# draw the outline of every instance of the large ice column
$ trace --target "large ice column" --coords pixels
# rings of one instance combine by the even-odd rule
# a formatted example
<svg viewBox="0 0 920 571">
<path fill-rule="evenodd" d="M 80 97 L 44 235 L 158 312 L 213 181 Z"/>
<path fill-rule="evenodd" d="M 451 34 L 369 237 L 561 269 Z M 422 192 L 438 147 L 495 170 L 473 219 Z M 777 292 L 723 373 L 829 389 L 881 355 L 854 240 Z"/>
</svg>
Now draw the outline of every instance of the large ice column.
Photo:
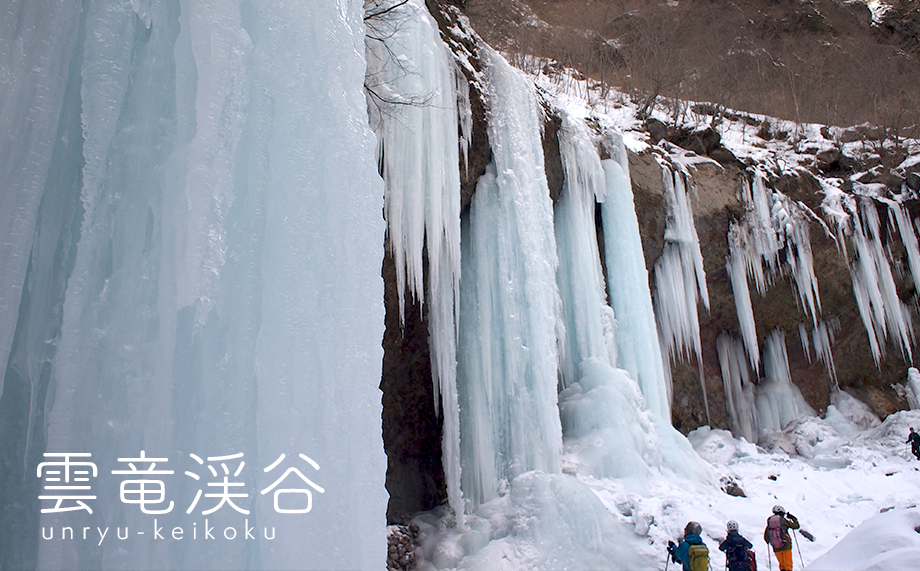
<svg viewBox="0 0 920 571">
<path fill-rule="evenodd" d="M 98 470 L 89 511 L 42 514 L 34 528 L 55 526 L 130 527 L 132 542 L 48 541 L 38 543 L 38 568 L 350 569 L 382 567 L 385 557 L 385 461 L 380 433 L 380 371 L 384 311 L 380 262 L 383 256 L 383 186 L 377 173 L 363 87 L 365 69 L 363 7 L 360 2 L 198 2 L 117 2 L 93 0 L 85 5 L 84 61 L 70 78 L 83 86 L 64 107 L 82 107 L 83 161 L 73 161 L 82 180 L 83 218 L 51 367 L 53 393 L 44 401 L 49 453 L 90 453 Z M 152 516 L 119 499 L 121 458 L 137 458 L 144 451 L 172 474 L 164 477 L 166 498 L 175 506 L 156 516 L 157 526 L 202 535 L 207 524 L 219 538 L 232 527 L 236 540 L 157 542 Z M 235 508 L 205 496 L 195 501 L 210 475 L 205 463 L 231 478 Z M 280 513 L 306 508 L 305 492 L 312 492 L 309 514 Z"/>
<path fill-rule="evenodd" d="M 854 200 L 845 204 L 853 217 L 853 241 L 855 245 L 855 259 L 850 268 L 855 296 L 863 323 L 867 331 L 873 356 L 877 365 L 885 352 L 885 345 L 889 335 L 896 340 L 902 353 L 909 361 L 912 357 L 913 329 L 907 306 L 898 298 L 889 260 L 881 241 L 879 217 L 874 202 L 865 198 L 858 205 Z"/>
<path fill-rule="evenodd" d="M 495 496 L 504 482 L 527 470 L 560 471 L 561 432 L 557 402 L 557 332 L 559 296 L 555 279 L 557 261 L 552 208 L 544 172 L 539 113 L 532 84 L 496 53 L 489 51 L 484 53 L 487 61 L 489 134 L 494 160 L 480 180 L 468 217 L 463 223 L 460 333 L 458 373 L 461 413 L 462 478 L 464 497 L 475 506 Z"/>
<path fill-rule="evenodd" d="M 454 88 L 458 73 L 447 49 L 441 41 L 437 26 L 422 2 L 414 0 L 393 9 L 384 17 L 373 19 L 373 39 L 368 39 L 368 107 L 378 138 L 377 154 L 386 186 L 385 215 L 388 225 L 389 242 L 396 262 L 401 318 L 405 307 L 405 296 L 411 294 L 421 301 L 426 301 L 424 263 L 427 254 L 429 326 L 435 405 L 443 404 L 443 461 L 449 501 L 462 524 L 463 512 L 460 484 L 459 433 L 459 413 L 456 382 L 457 304 L 460 273 L 460 221 L 459 124 L 466 124 L 468 109 L 463 105 L 462 121 L 458 121 L 458 98 Z"/>
<path fill-rule="evenodd" d="M 670 394 L 669 377 L 665 375 L 649 284 L 629 175 L 626 152 L 620 135 L 611 131 L 607 136 L 613 158 L 603 161 L 606 189 L 602 210 L 608 287 L 616 321 L 617 366 L 627 371 L 640 386 L 649 410 L 666 420 L 670 418 Z"/>
<path fill-rule="evenodd" d="M 703 373 L 698 304 L 701 299 L 708 310 L 709 304 L 708 291 L 700 246 L 686 185 L 685 173 L 662 167 L 662 174 L 667 204 L 667 217 L 664 249 L 655 266 L 654 272 L 656 288 L 655 303 L 656 315 L 662 347 L 669 363 L 680 356 L 689 357 L 691 353 L 695 356 L 700 369 L 700 381 L 708 419 L 709 409 Z"/>
<path fill-rule="evenodd" d="M 380 568 L 386 541 L 385 458 L 380 430 L 381 408 L 380 389 L 384 311 L 380 264 L 383 257 L 383 188 L 374 164 L 374 137 L 368 128 L 363 85 L 365 72 L 363 10 L 362 2 L 315 2 L 307 0 L 287 5 L 268 0 L 256 5 L 265 15 L 260 33 L 268 40 L 258 64 L 265 73 L 263 87 L 271 96 L 260 119 L 272 126 L 261 156 L 269 159 L 265 246 L 263 252 L 263 318 L 257 342 L 256 373 L 259 385 L 258 437 L 259 457 L 265 467 L 286 452 L 292 465 L 314 476 L 325 491 L 315 499 L 313 517 L 294 523 L 266 503 L 261 504 L 260 521 L 288 531 L 286 543 L 259 542 L 263 568 Z M 319 473 L 292 459 L 301 452 L 320 464 Z M 267 486 L 281 476 L 276 471 L 260 481 Z"/>
<path fill-rule="evenodd" d="M 604 199 L 606 191 L 605 174 L 596 148 L 589 137 L 583 120 L 564 114 L 560 140 L 560 148 L 565 176 L 565 183 L 561 197 L 555 206 L 555 236 L 559 254 L 557 281 L 562 302 L 562 312 L 565 328 L 565 335 L 561 356 L 563 388 L 578 380 L 579 364 L 587 358 L 597 358 L 611 365 L 616 365 L 615 325 L 613 312 L 606 302 L 606 292 L 600 260 L 595 223 L 595 203 Z"/>
<path fill-rule="evenodd" d="M 761 433 L 770 430 L 781 430 L 792 420 L 800 416 L 815 416 L 814 410 L 808 405 L 797 386 L 792 383 L 785 342 L 785 333 L 781 330 L 774 330 L 764 341 L 764 377 L 756 389 L 756 402 L 757 416 Z"/>
<path fill-rule="evenodd" d="M 181 307 L 197 304 L 196 326 L 200 327 L 207 319 L 207 314 L 216 302 L 217 284 L 228 250 L 225 220 L 234 199 L 233 187 L 236 170 L 236 150 L 240 140 L 247 112 L 249 89 L 249 64 L 252 41 L 241 23 L 241 2 L 237 0 L 221 0 L 210 2 L 182 0 L 182 30 L 177 42 L 189 51 L 180 50 L 177 65 L 192 65 L 197 78 L 194 86 L 186 87 L 180 83 L 179 90 L 186 89 L 187 98 L 179 97 L 178 108 L 180 122 L 188 125 L 191 137 L 184 150 L 184 199 L 187 211 L 183 234 L 179 239 L 179 247 L 183 249 L 177 276 L 177 303 Z"/>
<path fill-rule="evenodd" d="M 3 270 L 0 274 L 0 395 L 3 391 L 3 378 L 15 330 L 40 203 L 47 180 L 72 54 L 79 58 L 80 51 L 74 49 L 80 22 L 81 4 L 47 1 L 15 0 L 4 5 L 0 19 L 0 82 L 3 86 L 3 93 L 0 97 L 0 114 L 3 124 L 0 134 L 0 264 Z"/>
</svg>

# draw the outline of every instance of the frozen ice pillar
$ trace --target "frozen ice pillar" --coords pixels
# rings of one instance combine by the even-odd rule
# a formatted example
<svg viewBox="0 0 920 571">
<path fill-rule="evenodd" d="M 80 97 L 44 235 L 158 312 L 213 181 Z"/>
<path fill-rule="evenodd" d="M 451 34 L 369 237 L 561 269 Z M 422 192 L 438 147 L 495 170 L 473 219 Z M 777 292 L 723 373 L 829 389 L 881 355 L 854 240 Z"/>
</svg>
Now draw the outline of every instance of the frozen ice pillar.
<svg viewBox="0 0 920 571">
<path fill-rule="evenodd" d="M 363 10 L 360 2 L 186 1 L 179 3 L 91 0 L 84 4 L 83 60 L 72 68 L 70 94 L 84 138 L 71 138 L 87 159 L 74 166 L 69 180 L 81 180 L 84 216 L 65 295 L 58 340 L 45 419 L 48 453 L 90 453 L 98 469 L 92 512 L 43 513 L 37 526 L 110 527 L 109 540 L 118 525 L 147 533 L 128 548 L 118 541 L 39 541 L 37 560 L 39 569 L 105 568 L 110 569 L 376 569 L 385 566 L 385 462 L 380 431 L 380 391 L 383 324 L 383 186 L 377 173 L 363 90 L 365 66 Z M 171 510 L 155 516 L 165 532 L 181 525 L 187 541 L 156 543 L 152 517 L 119 500 L 121 458 L 137 458 L 143 450 L 173 474 L 163 477 Z M 219 470 L 232 481 L 236 510 L 205 496 L 192 502 L 211 477 L 203 463 Z M 234 527 L 236 540 L 190 540 L 194 524 L 201 539 L 206 517 L 217 534 Z M 281 513 L 305 508 L 304 481 L 292 469 L 314 482 L 310 513 Z M 245 538 L 245 518 L 257 537 Z"/>
<path fill-rule="evenodd" d="M 610 299 L 616 318 L 617 365 L 629 372 L 630 376 L 639 384 L 649 410 L 666 420 L 670 420 L 670 387 L 663 369 L 663 363 L 649 286 L 629 175 L 627 155 L 620 136 L 612 131 L 609 135 L 613 158 L 603 161 L 606 185 L 606 193 L 602 207 L 607 274 Z"/>
<path fill-rule="evenodd" d="M 781 330 L 774 330 L 764 341 L 764 357 L 765 377 L 757 387 L 755 400 L 758 420 L 761 433 L 770 430 L 781 430 L 792 420 L 801 416 L 815 416 L 814 410 L 808 405 L 797 386 L 792 383 L 785 342 L 785 333 Z"/>
<path fill-rule="evenodd" d="M 462 227 L 461 321 L 458 348 L 458 388 L 461 412 L 461 457 L 463 461 L 462 484 L 464 497 L 476 506 L 496 496 L 503 483 L 528 470 L 560 471 L 561 432 L 557 402 L 557 357 L 556 338 L 559 297 L 555 276 L 557 262 L 552 206 L 545 177 L 540 132 L 540 116 L 532 83 L 497 54 L 487 50 L 488 105 L 490 113 L 489 134 L 494 159 L 479 182 L 471 207 Z"/>
<path fill-rule="evenodd" d="M 604 278 L 601 266 L 595 218 L 596 201 L 603 200 L 606 189 L 604 171 L 596 148 L 582 119 L 563 113 L 563 124 L 559 134 L 560 148 L 565 177 L 562 193 L 554 208 L 555 234 L 559 256 L 557 278 L 562 304 L 562 315 L 565 328 L 561 354 L 561 386 L 566 388 L 578 380 L 580 363 L 589 358 L 598 358 L 610 365 L 616 365 L 615 322 L 613 312 L 607 303 Z"/>
</svg>

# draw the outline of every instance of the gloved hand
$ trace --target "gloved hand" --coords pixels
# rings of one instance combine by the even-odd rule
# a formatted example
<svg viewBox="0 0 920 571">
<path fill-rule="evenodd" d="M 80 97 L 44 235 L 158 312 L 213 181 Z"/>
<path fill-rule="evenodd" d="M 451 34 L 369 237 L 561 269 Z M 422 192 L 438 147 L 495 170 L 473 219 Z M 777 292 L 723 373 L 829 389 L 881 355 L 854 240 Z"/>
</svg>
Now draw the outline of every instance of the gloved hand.
<svg viewBox="0 0 920 571">
<path fill-rule="evenodd" d="M 676 546 L 673 541 L 668 541 L 667 552 L 671 557 L 673 561 L 674 559 Z"/>
<path fill-rule="evenodd" d="M 788 512 L 786 512 L 785 516 L 793 520 L 796 520 L 797 522 L 797 518 L 792 514 Z"/>
</svg>

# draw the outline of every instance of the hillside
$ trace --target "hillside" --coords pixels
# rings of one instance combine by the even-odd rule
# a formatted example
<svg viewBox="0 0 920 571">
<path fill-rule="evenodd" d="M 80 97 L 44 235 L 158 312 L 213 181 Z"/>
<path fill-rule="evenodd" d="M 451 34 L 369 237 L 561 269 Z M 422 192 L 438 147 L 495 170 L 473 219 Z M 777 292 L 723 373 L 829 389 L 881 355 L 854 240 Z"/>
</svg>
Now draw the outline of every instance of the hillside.
<svg viewBox="0 0 920 571">
<path fill-rule="evenodd" d="M 840 125 L 866 122 L 913 132 L 920 100 L 912 88 L 920 78 L 917 2 L 871 2 L 874 12 L 863 2 L 832 0 L 734 0 L 728 3 L 709 0 L 650 2 L 638 0 L 579 1 L 575 0 L 467 0 L 465 9 L 476 29 L 487 41 L 510 53 L 529 53 L 551 58 L 626 91 L 644 106 L 658 95 L 695 100 L 796 121 Z"/>
</svg>

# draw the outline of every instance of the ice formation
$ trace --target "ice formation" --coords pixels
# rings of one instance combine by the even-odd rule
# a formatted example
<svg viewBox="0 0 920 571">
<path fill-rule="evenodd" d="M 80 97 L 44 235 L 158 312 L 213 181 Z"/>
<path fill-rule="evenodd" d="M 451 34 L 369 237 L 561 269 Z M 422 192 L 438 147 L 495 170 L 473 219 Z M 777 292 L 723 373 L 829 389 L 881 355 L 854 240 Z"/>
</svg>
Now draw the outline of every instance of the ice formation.
<svg viewBox="0 0 920 571">
<path fill-rule="evenodd" d="M 375 167 L 363 87 L 365 67 L 363 10 L 359 3 L 120 2 L 92 0 L 82 6 L 49 2 L 24 3 L 0 22 L 0 55 L 17 80 L 4 79 L 0 209 L 2 275 L 0 282 L 0 353 L 12 355 L 3 393 L 4 422 L 28 413 L 31 425 L 2 443 L 3 457 L 16 459 L 2 481 L 23 507 L 2 515 L 6 560 L 27 568 L 370 568 L 378 565 L 386 548 L 384 475 L 386 465 L 380 434 L 380 374 L 382 329 L 383 187 Z M 239 533 L 235 541 L 132 542 L 36 541 L 38 527 L 129 527 L 132 534 L 153 528 L 152 517 L 119 500 L 121 458 L 136 458 L 143 451 L 175 474 L 164 476 L 167 498 L 175 508 L 156 517 L 167 532 L 177 526 L 202 537 L 205 525 Z M 98 470 L 89 511 L 38 514 L 55 501 L 40 501 L 34 470 L 43 453 L 89 453 Z M 198 458 L 224 457 L 244 497 L 205 516 L 215 501 L 207 497 L 186 514 L 199 485 L 186 471 L 210 477 Z M 314 481 L 310 517 L 280 513 L 266 489 L 288 469 L 296 469 Z M 245 518 L 258 536 L 244 539 Z"/>
<path fill-rule="evenodd" d="M 920 371 L 913 367 L 909 367 L 907 375 L 908 399 L 911 409 L 916 410 L 920 409 Z"/>
<path fill-rule="evenodd" d="M 443 398 L 443 461 L 449 500 L 462 526 L 463 511 L 460 486 L 459 413 L 456 379 L 457 318 L 460 271 L 460 193 L 458 112 L 467 141 L 471 130 L 468 101 L 468 85 L 457 78 L 458 71 L 449 52 L 442 42 L 436 24 L 423 4 L 414 0 L 395 7 L 385 18 L 375 19 L 368 41 L 368 109 L 378 137 L 377 155 L 386 187 L 385 210 L 389 241 L 396 263 L 401 319 L 405 310 L 405 296 L 411 294 L 422 302 L 426 300 L 425 261 L 427 254 L 428 310 L 435 407 L 439 407 Z M 458 110 L 456 84 L 462 84 L 466 90 Z"/>
<path fill-rule="evenodd" d="M 892 201 L 886 201 L 888 208 L 889 215 L 894 217 L 901 241 L 907 251 L 909 268 L 916 291 L 920 291 L 920 247 L 914 226 L 911 221 L 910 216 L 903 205 Z"/>
<path fill-rule="evenodd" d="M 701 298 L 708 311 L 709 299 L 701 251 L 687 189 L 687 175 L 680 171 L 672 172 L 668 167 L 662 167 L 662 175 L 667 205 L 667 217 L 663 252 L 656 263 L 654 271 L 656 289 L 655 304 L 657 321 L 662 348 L 669 362 L 681 356 L 688 357 L 693 353 L 700 369 L 700 381 L 707 415 L 709 419 L 709 407 L 703 375 L 703 367 L 698 310 L 697 306 Z"/>
<path fill-rule="evenodd" d="M 909 362 L 912 358 L 913 327 L 906 305 L 899 299 L 888 255 L 882 243 L 880 222 L 875 204 L 869 199 L 847 201 L 846 205 L 853 218 L 853 229 L 852 240 L 855 248 L 855 258 L 850 268 L 854 292 L 862 321 L 867 331 L 873 356 L 877 365 L 885 352 L 886 341 L 890 336 L 896 341 L 902 353 Z"/>
<path fill-rule="evenodd" d="M 764 295 L 777 276 L 786 272 L 791 276 L 794 289 L 797 293 L 800 308 L 811 317 L 814 329 L 819 327 L 818 321 L 821 309 L 818 283 L 814 272 L 809 229 L 809 218 L 806 206 L 791 200 L 780 192 L 767 190 L 763 176 L 759 173 L 744 185 L 742 196 L 747 211 L 741 221 L 732 225 L 729 231 L 729 256 L 725 266 L 730 278 L 743 340 L 753 371 L 760 371 L 760 352 L 747 278 L 752 278 L 759 294 Z"/>
<path fill-rule="evenodd" d="M 80 130 L 59 130 L 58 117 L 65 107 L 64 98 L 69 79 L 68 68 L 77 39 L 81 8 L 79 4 L 61 4 L 53 2 L 24 2 L 18 17 L 4 17 L 0 23 L 0 61 L 4 62 L 3 78 L 4 94 L 0 101 L 0 112 L 7 135 L 0 137 L 0 179 L 4 187 L 0 195 L 0 227 L 4 231 L 0 252 L 0 307 L 0 371 L 5 371 L 16 328 L 20 305 L 43 194 L 53 176 L 50 167 L 56 140 L 61 136 L 78 139 Z M 0 378 L 0 395 L 5 387 Z"/>
<path fill-rule="evenodd" d="M 639 384 L 649 410 L 665 419 L 670 419 L 670 385 L 661 352 L 645 263 L 633 198 L 626 153 L 621 136 L 613 131 L 607 131 L 605 142 L 612 159 L 603 160 L 606 188 L 602 209 L 608 287 L 616 321 L 617 366 L 629 372 L 630 377 Z"/>
<path fill-rule="evenodd" d="M 758 422 L 761 432 L 770 431 L 780 431 L 791 421 L 801 416 L 815 416 L 814 410 L 807 404 L 797 386 L 793 385 L 789 370 L 784 331 L 775 330 L 764 340 L 764 377 L 758 385 L 755 398 Z"/>
<path fill-rule="evenodd" d="M 562 193 L 554 209 L 555 235 L 559 260 L 557 278 L 562 304 L 562 315 L 565 328 L 560 360 L 562 372 L 561 377 L 563 388 L 577 381 L 579 364 L 587 358 L 599 358 L 612 365 L 617 363 L 614 312 L 607 303 L 604 278 L 601 266 L 595 223 L 595 203 L 603 200 L 607 191 L 605 172 L 596 148 L 587 133 L 587 128 L 581 119 L 564 114 L 559 139 L 565 181 Z"/>
<path fill-rule="evenodd" d="M 804 323 L 799 323 L 799 335 L 803 350 L 810 363 L 816 357 L 823 363 L 833 383 L 837 387 L 837 375 L 833 357 L 832 346 L 840 327 L 838 318 L 827 321 L 822 319 L 810 332 Z M 811 355 L 814 348 L 815 356 Z"/>
<path fill-rule="evenodd" d="M 462 488 L 465 499 L 474 507 L 495 498 L 501 487 L 518 475 L 531 470 L 559 473 L 562 442 L 557 403 L 557 334 L 560 324 L 560 299 L 556 282 L 557 261 L 552 207 L 545 176 L 540 138 L 541 119 L 533 84 L 497 54 L 486 49 L 490 140 L 494 159 L 479 182 L 467 217 L 463 222 L 460 336 L 458 346 L 458 381 L 461 415 Z"/>
<path fill-rule="evenodd" d="M 719 358 L 727 409 L 729 413 L 732 433 L 740 437 L 744 437 L 748 442 L 756 442 L 759 435 L 759 427 L 755 403 L 755 387 L 750 377 L 748 365 L 743 344 L 724 332 L 717 339 L 717 351 Z"/>
</svg>

